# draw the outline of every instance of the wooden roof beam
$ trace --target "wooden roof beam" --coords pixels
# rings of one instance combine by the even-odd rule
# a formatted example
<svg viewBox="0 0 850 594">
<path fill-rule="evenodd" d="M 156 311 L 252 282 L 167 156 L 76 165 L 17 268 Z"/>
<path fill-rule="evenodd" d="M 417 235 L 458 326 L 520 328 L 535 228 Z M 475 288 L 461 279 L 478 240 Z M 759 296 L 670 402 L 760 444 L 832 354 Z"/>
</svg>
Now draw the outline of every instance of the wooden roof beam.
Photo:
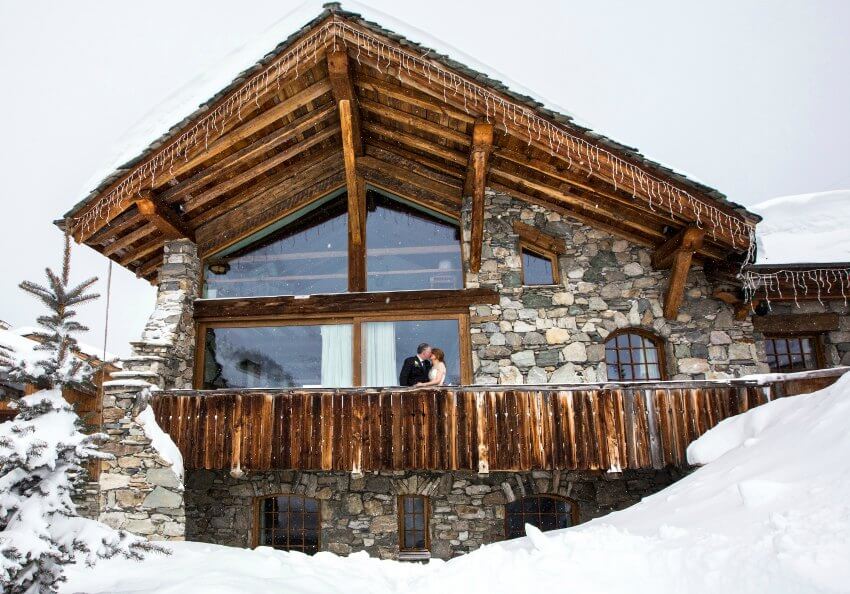
<svg viewBox="0 0 850 594">
<path fill-rule="evenodd" d="M 671 320 L 676 319 L 683 297 L 688 274 L 694 253 L 702 246 L 705 230 L 695 227 L 687 227 L 668 240 L 654 251 L 652 258 L 653 266 L 658 269 L 669 268 L 671 269 L 668 285 L 665 295 L 663 309 L 665 318 Z"/>
<path fill-rule="evenodd" d="M 487 172 L 489 164 L 489 158 L 492 151 L 494 134 L 493 125 L 487 122 L 480 120 L 473 125 L 472 143 L 469 155 L 469 161 L 463 194 L 472 197 L 469 266 L 471 272 L 476 273 L 480 270 L 483 240 L 484 216 L 484 197 L 487 180 Z"/>
<path fill-rule="evenodd" d="M 145 197 L 137 199 L 135 203 L 139 211 L 145 218 L 149 222 L 155 225 L 167 240 L 186 238 L 194 242 L 195 238 L 194 230 L 182 220 L 179 214 L 152 194 L 148 193 Z"/>
<path fill-rule="evenodd" d="M 357 126 L 351 100 L 343 99 L 339 101 L 339 108 L 348 208 L 348 231 L 349 253 L 365 255 L 365 220 L 366 216 L 365 197 L 365 184 L 357 171 L 357 146 L 362 147 L 362 141 L 359 137 L 359 126 Z M 366 272 L 362 262 L 365 258 L 358 256 L 351 256 L 349 260 L 349 291 L 358 292 L 366 290 Z"/>
<path fill-rule="evenodd" d="M 156 226 L 152 223 L 148 222 L 141 227 L 119 238 L 115 241 L 107 245 L 102 251 L 103 255 L 108 257 L 123 249 L 127 248 L 132 244 L 157 230 Z"/>
<path fill-rule="evenodd" d="M 690 226 L 681 230 L 658 247 L 657 247 L 652 256 L 652 263 L 653 267 L 659 270 L 671 267 L 676 252 L 689 250 L 693 252 L 699 249 L 702 245 L 705 234 L 705 230 L 695 227 Z"/>
<path fill-rule="evenodd" d="M 327 55 L 327 64 L 331 89 L 335 103 L 339 104 L 342 101 L 348 101 L 350 107 L 352 136 L 354 140 L 354 153 L 357 157 L 363 154 L 363 147 L 360 121 L 361 123 L 360 109 L 352 78 L 348 55 L 344 48 L 333 51 L 329 51 Z"/>
</svg>

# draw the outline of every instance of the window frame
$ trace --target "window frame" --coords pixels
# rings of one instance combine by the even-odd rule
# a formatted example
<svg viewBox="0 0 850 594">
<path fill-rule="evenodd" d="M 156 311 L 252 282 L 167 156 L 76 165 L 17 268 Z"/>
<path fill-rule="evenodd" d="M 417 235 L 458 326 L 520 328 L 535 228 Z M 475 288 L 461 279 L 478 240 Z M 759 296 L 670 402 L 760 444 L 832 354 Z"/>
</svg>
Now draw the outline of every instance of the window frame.
<svg viewBox="0 0 850 594">
<path fill-rule="evenodd" d="M 783 340 L 795 340 L 810 339 L 813 344 L 813 351 L 815 367 L 812 369 L 804 369 L 798 371 L 809 371 L 827 368 L 823 342 L 823 332 L 818 332 L 802 331 L 800 332 L 765 332 L 764 335 L 765 358 L 768 359 L 767 350 L 767 341 L 780 339 Z M 792 373 L 795 371 L 773 371 L 771 368 L 771 373 Z M 770 367 L 770 360 L 766 361 Z"/>
<path fill-rule="evenodd" d="M 510 518 L 508 508 L 508 504 L 521 502 L 526 499 L 535 498 L 547 498 L 568 503 L 570 507 L 570 527 L 577 526 L 580 522 L 580 511 L 577 503 L 574 499 L 556 494 L 541 493 L 537 494 L 527 495 L 505 504 L 504 523 L 504 536 L 505 540 L 511 540 L 518 537 L 511 537 L 509 530 L 509 522 Z"/>
<path fill-rule="evenodd" d="M 638 335 L 654 344 L 657 352 L 660 379 L 656 380 L 632 380 L 614 379 L 608 378 L 608 381 L 623 382 L 656 381 L 666 381 L 668 378 L 666 344 L 664 338 L 646 329 L 635 327 L 628 327 L 619 329 L 611 333 L 604 339 L 603 344 L 605 351 L 606 377 L 607 375 L 607 361 L 608 341 L 615 340 L 619 336 L 633 334 Z"/>
<path fill-rule="evenodd" d="M 430 552 L 431 548 L 430 529 L 430 518 L 431 512 L 430 497 L 425 495 L 417 494 L 402 494 L 397 496 L 398 520 L 398 545 L 400 553 L 409 553 Z M 415 499 L 423 501 L 424 531 L 425 549 L 409 548 L 404 545 L 406 529 L 405 526 L 406 513 L 404 509 L 404 500 L 408 498 Z"/>
<path fill-rule="evenodd" d="M 438 311 L 423 313 L 396 313 L 389 311 L 355 315 L 333 315 L 295 318 L 288 316 L 283 316 L 248 320 L 196 321 L 195 353 L 193 383 L 195 389 L 203 389 L 206 351 L 206 333 L 208 329 L 233 327 L 240 328 L 335 324 L 352 324 L 352 360 L 353 368 L 352 381 L 353 387 L 363 387 L 364 375 L 362 352 L 362 327 L 365 322 L 400 321 L 456 320 L 458 327 L 459 370 L 461 383 L 468 386 L 472 381 L 472 352 L 469 313 L 442 313 Z"/>
<path fill-rule="evenodd" d="M 252 503 L 253 511 L 253 529 L 251 539 L 251 548 L 256 548 L 260 546 L 268 546 L 276 550 L 305 552 L 303 550 L 295 549 L 280 549 L 270 545 L 261 544 L 262 536 L 261 522 L 263 511 L 263 504 L 265 500 L 281 497 L 298 497 L 303 500 L 314 500 L 317 504 L 317 522 L 316 526 L 317 538 L 317 553 L 322 551 L 322 502 L 320 499 L 296 493 L 283 493 L 280 492 L 261 496 L 255 496 Z"/>
<path fill-rule="evenodd" d="M 543 249 L 524 240 L 520 240 L 519 244 L 520 266 L 520 281 L 523 287 L 541 287 L 559 285 L 561 284 L 559 262 L 559 258 L 558 254 L 547 249 Z M 525 267 L 523 261 L 524 251 L 527 251 L 533 255 L 550 261 L 552 269 L 552 283 L 528 284 L 525 280 Z"/>
</svg>

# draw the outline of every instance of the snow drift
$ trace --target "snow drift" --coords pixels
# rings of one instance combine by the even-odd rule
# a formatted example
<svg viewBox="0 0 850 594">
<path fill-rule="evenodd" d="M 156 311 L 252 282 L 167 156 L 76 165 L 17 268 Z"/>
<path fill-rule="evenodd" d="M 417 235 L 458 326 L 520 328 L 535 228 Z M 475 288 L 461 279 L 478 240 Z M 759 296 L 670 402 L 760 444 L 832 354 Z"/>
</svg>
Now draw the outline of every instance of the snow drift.
<svg viewBox="0 0 850 594">
<path fill-rule="evenodd" d="M 676 484 L 633 507 L 571 529 L 543 534 L 530 527 L 529 537 L 487 546 L 463 558 L 423 566 L 371 559 L 364 554 L 341 558 L 325 552 L 312 557 L 262 548 L 252 551 L 195 543 L 174 543 L 172 557 L 152 557 L 142 564 L 110 559 L 93 569 L 73 567 L 63 592 L 178 592 L 182 594 L 256 592 L 314 593 L 319 592 L 515 592 L 531 589 L 590 593 L 807 593 L 850 592 L 850 377 L 848 373 L 833 386 L 814 394 L 778 400 L 723 422 L 689 447 L 689 460 L 706 465 Z"/>
</svg>

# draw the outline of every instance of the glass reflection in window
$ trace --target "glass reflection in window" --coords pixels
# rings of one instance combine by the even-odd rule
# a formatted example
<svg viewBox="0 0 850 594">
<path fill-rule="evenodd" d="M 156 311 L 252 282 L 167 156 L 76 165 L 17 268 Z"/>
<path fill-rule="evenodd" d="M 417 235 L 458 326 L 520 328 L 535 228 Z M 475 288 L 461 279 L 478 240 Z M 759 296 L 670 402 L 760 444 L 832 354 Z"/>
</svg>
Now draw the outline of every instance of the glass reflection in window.
<svg viewBox="0 0 850 594">
<path fill-rule="evenodd" d="M 370 189 L 367 193 L 367 290 L 375 291 L 445 289 L 462 289 L 460 237 L 458 227 L 420 209 L 389 198 Z"/>
<path fill-rule="evenodd" d="M 204 269 L 204 297 L 209 298 L 336 293 L 348 291 L 348 252 L 346 196 L 342 195 L 317 202 L 293 216 L 258 233 L 208 261 Z"/>
<path fill-rule="evenodd" d="M 548 285 L 555 284 L 555 279 L 552 258 L 534 252 L 525 247 L 521 247 L 522 261 L 523 285 Z"/>
<path fill-rule="evenodd" d="M 415 354 L 418 344 L 426 342 L 445 351 L 446 385 L 460 385 L 460 354 L 458 321 L 454 319 L 443 320 L 389 321 L 363 323 L 362 354 L 364 386 L 398 386 L 398 379 L 404 359 Z"/>
<path fill-rule="evenodd" d="M 205 336 L 204 389 L 237 388 L 335 387 L 350 387 L 352 383 L 352 326 L 343 324 L 334 325 L 208 328 Z"/>
<path fill-rule="evenodd" d="M 283 495 L 265 498 L 261 501 L 259 535 L 259 544 L 287 551 L 298 551 L 311 555 L 318 552 L 320 530 L 319 503 L 317 499 L 293 495 Z"/>
</svg>

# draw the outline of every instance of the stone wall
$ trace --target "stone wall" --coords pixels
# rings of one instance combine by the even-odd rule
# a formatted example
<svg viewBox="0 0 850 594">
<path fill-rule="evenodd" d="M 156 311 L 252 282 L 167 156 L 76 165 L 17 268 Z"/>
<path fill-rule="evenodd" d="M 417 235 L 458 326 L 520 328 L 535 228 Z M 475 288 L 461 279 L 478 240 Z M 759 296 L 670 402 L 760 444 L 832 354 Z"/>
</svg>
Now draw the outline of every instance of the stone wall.
<svg viewBox="0 0 850 594">
<path fill-rule="evenodd" d="M 481 475 L 471 472 L 416 472 L 370 473 L 358 476 L 337 472 L 250 472 L 238 479 L 223 471 L 189 471 L 186 482 L 187 539 L 243 547 L 253 545 L 255 498 L 279 494 L 295 493 L 319 499 L 321 515 L 321 550 L 342 554 L 366 550 L 370 555 L 394 559 L 398 554 L 398 495 L 421 494 L 430 497 L 430 515 L 431 556 L 445 559 L 477 549 L 480 545 L 504 539 L 505 502 L 534 494 L 556 494 L 572 499 L 578 507 L 581 522 L 627 507 L 670 484 L 678 477 L 675 470 L 658 471 L 628 471 L 623 473 L 538 471 L 523 473 L 496 473 Z"/>
<path fill-rule="evenodd" d="M 125 377 L 144 378 L 161 388 L 192 388 L 194 366 L 195 328 L 193 316 L 194 300 L 200 296 L 201 264 L 195 244 L 188 240 L 173 240 L 165 243 L 163 264 L 160 270 L 156 305 L 146 324 L 140 340 L 132 343 L 133 356 L 123 360 L 125 371 L 116 373 L 113 377 Z"/>
<path fill-rule="evenodd" d="M 486 194 L 484 239 L 481 270 L 476 274 L 466 272 L 466 287 L 492 287 L 501 294 L 500 305 L 470 307 L 475 382 L 480 384 L 557 383 L 606 381 L 604 340 L 613 330 L 629 327 L 643 328 L 664 339 L 667 376 L 673 379 L 721 378 L 765 371 L 763 345 L 755 341 L 751 321 L 735 321 L 731 307 L 711 297 L 712 289 L 699 266 L 691 269 L 677 320 L 665 320 L 662 307 L 669 271 L 652 270 L 650 249 L 563 217 L 555 212 L 488 190 Z M 521 221 L 563 241 L 563 253 L 559 261 L 562 282 L 558 285 L 527 287 L 520 286 L 521 261 L 513 221 Z M 468 251 L 470 200 L 465 200 L 463 209 L 464 249 Z"/>
<path fill-rule="evenodd" d="M 103 430 L 110 438 L 102 447 L 102 451 L 113 455 L 115 459 L 102 462 L 102 469 L 99 479 L 99 519 L 108 525 L 156 540 L 183 540 L 185 532 L 185 513 L 183 505 L 183 488 L 181 480 L 172 469 L 172 464 L 157 452 L 139 421 L 138 414 L 145 406 L 146 387 L 137 380 L 117 380 L 104 383 L 103 408 Z"/>
</svg>

